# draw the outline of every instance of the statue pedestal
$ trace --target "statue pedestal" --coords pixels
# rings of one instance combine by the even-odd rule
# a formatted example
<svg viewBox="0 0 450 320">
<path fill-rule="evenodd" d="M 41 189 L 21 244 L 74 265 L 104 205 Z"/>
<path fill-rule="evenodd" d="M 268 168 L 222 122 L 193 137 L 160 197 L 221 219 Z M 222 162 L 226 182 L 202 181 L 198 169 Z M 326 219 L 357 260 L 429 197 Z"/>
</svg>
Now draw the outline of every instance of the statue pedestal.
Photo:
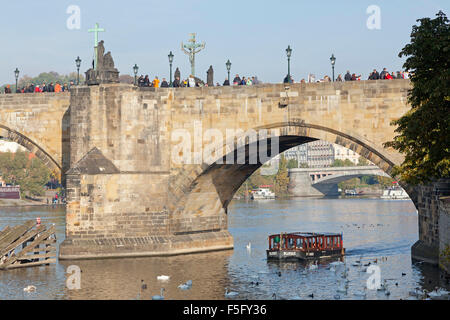
<svg viewBox="0 0 450 320">
<path fill-rule="evenodd" d="M 109 69 L 99 70 L 89 69 L 86 73 L 86 84 L 89 85 L 94 85 L 114 83 L 119 83 L 119 72 L 117 69 L 113 68 L 114 69 Z"/>
</svg>

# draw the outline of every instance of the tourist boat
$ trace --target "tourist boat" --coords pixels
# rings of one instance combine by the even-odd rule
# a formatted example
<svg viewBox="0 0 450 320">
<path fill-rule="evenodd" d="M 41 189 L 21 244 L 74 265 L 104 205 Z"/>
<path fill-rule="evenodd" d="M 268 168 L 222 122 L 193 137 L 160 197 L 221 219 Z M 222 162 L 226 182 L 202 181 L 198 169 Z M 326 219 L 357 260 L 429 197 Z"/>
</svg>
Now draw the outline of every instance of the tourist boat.
<svg viewBox="0 0 450 320">
<path fill-rule="evenodd" d="M 0 199 L 20 199 L 20 186 L 0 186 Z"/>
<path fill-rule="evenodd" d="M 408 195 L 405 190 L 401 187 L 399 186 L 397 182 L 393 182 L 394 184 L 393 186 L 383 190 L 383 195 L 379 198 L 383 199 L 398 200 L 406 200 L 410 199 Z"/>
<path fill-rule="evenodd" d="M 293 233 L 283 233 L 271 235 L 268 237 L 269 243 L 269 248 L 267 251 L 267 260 L 311 260 L 333 258 L 344 256 L 345 252 L 343 245 L 343 235 L 336 233 L 322 233 L 300 232 Z"/>
<path fill-rule="evenodd" d="M 260 186 L 260 187 L 252 192 L 251 197 L 252 200 L 265 199 L 275 199 L 275 193 L 274 193 L 270 190 L 268 186 Z"/>
</svg>

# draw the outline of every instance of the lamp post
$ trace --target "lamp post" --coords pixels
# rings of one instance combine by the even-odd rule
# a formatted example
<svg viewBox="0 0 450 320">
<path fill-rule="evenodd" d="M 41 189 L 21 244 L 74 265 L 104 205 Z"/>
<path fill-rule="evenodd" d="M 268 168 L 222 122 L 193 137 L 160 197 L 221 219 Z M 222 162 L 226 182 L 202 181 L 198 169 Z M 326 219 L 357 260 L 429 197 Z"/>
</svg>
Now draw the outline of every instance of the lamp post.
<svg viewBox="0 0 450 320">
<path fill-rule="evenodd" d="M 288 81 L 286 82 L 290 83 L 292 82 L 290 74 L 290 59 L 292 51 L 292 50 L 289 45 L 287 49 L 286 48 L 286 52 L 288 60 L 288 72 L 287 79 Z"/>
<path fill-rule="evenodd" d="M 16 85 L 16 92 L 17 94 L 18 84 L 18 80 L 20 71 L 19 71 L 17 67 L 16 68 L 15 72 L 14 70 L 15 75 Z"/>
<path fill-rule="evenodd" d="M 330 58 L 331 63 L 332 67 L 332 76 L 333 82 L 335 81 L 334 70 L 335 63 L 336 59 L 334 56 L 334 54 L 332 54 L 332 56 Z"/>
<path fill-rule="evenodd" d="M 76 60 L 75 59 L 77 70 L 77 85 L 79 85 L 79 71 L 81 64 L 81 58 L 80 60 L 79 55 Z"/>
<path fill-rule="evenodd" d="M 226 66 L 228 74 L 228 81 L 230 85 L 230 78 L 231 62 L 230 63 L 229 58 L 226 63 Z"/>
<path fill-rule="evenodd" d="M 172 77 L 172 64 L 174 56 L 172 52 L 171 50 L 168 56 L 170 67 L 170 80 L 169 87 L 172 87 L 173 86 Z"/>
<path fill-rule="evenodd" d="M 138 67 L 136 63 L 133 67 L 134 75 L 134 85 L 137 85 L 137 75 L 139 67 Z"/>
</svg>

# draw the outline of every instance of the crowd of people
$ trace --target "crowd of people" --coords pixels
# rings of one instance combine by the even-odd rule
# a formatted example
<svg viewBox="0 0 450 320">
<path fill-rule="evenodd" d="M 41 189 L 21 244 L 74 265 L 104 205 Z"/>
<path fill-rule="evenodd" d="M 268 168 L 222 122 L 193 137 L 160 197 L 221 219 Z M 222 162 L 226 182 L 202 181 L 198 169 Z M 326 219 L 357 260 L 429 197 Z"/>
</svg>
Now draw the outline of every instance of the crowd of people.
<svg viewBox="0 0 450 320">
<path fill-rule="evenodd" d="M 70 84 L 57 82 L 54 85 L 51 81 L 48 85 L 44 82 L 40 85 L 36 85 L 32 83 L 16 90 L 16 93 L 58 92 L 70 91 L 70 87 L 75 83 L 71 80 Z M 387 71 L 385 67 L 379 74 L 375 68 L 369 75 L 368 80 L 378 80 L 383 79 L 387 80 L 394 79 L 409 79 L 410 77 L 408 72 L 397 71 L 396 73 Z M 162 78 L 162 82 L 156 75 L 152 81 L 147 74 L 145 78 L 142 74 L 136 81 L 139 87 L 155 87 L 168 88 L 170 85 L 166 78 Z M 186 79 L 182 80 L 177 76 L 172 83 L 172 87 L 195 87 L 208 86 L 208 84 L 191 75 Z M 227 78 L 223 83 L 222 86 L 237 85 L 256 85 L 261 83 L 256 76 L 248 77 L 243 76 L 242 79 L 237 73 L 231 84 Z M 357 81 L 361 80 L 361 76 L 347 71 L 343 78 L 340 73 L 337 77 L 335 81 Z M 327 82 L 332 82 L 331 78 L 326 74 L 322 79 L 316 79 L 315 74 L 309 74 L 307 80 L 301 79 L 300 83 Z M 4 89 L 4 93 L 8 94 L 12 93 L 11 86 L 7 85 Z M 283 81 L 284 83 L 288 83 L 288 76 L 286 76 Z M 294 84 L 294 80 L 291 74 L 290 78 L 290 82 Z M 221 86 L 217 81 L 216 86 Z"/>
<path fill-rule="evenodd" d="M 145 77 L 142 74 L 137 80 L 137 85 L 140 87 L 169 87 L 170 85 L 164 77 L 161 82 L 156 75 L 152 81 L 147 74 Z M 182 80 L 177 76 L 172 83 L 172 87 L 197 87 L 208 86 L 208 83 L 205 83 L 191 74 L 187 79 Z M 231 84 L 233 85 L 255 85 L 260 83 L 256 76 L 248 77 L 249 78 L 243 77 L 241 78 L 237 73 Z M 230 81 L 226 78 L 222 85 L 225 86 L 230 86 Z M 222 86 L 217 81 L 215 86 Z"/>
<path fill-rule="evenodd" d="M 381 80 L 402 79 L 409 79 L 411 75 L 407 72 L 398 71 L 389 73 L 385 67 L 382 72 L 378 73 L 379 72 L 375 69 L 369 74 L 368 80 Z M 345 81 L 360 81 L 362 76 L 355 73 L 350 73 L 350 71 L 347 71 L 343 78 L 340 73 L 334 81 L 340 82 Z M 315 74 L 309 74 L 307 80 L 303 79 L 299 83 L 304 83 L 309 82 L 307 83 L 320 82 L 330 82 L 333 80 L 327 75 L 320 79 L 316 79 Z M 283 81 L 284 83 L 288 83 L 288 76 L 286 76 Z M 294 80 L 291 75 L 291 83 L 294 83 Z"/>
<path fill-rule="evenodd" d="M 29 93 L 52 92 L 56 92 L 54 93 L 69 91 L 70 87 L 74 85 L 74 81 L 71 81 L 69 85 L 65 82 L 62 86 L 60 82 L 56 82 L 54 85 L 52 81 L 48 85 L 44 82 L 40 85 L 36 85 L 32 83 L 29 84 L 20 88 L 17 88 L 16 93 Z M 7 85 L 4 89 L 4 93 L 6 94 L 10 94 L 12 93 L 10 85 Z"/>
</svg>

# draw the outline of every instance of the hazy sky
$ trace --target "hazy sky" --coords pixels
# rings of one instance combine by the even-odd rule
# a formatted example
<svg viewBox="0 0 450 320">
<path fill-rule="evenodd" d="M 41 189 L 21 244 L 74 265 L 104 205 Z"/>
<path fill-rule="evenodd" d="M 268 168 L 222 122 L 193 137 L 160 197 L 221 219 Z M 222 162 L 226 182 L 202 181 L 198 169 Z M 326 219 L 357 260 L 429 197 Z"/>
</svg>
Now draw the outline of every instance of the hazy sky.
<svg viewBox="0 0 450 320">
<path fill-rule="evenodd" d="M 139 74 L 169 78 L 168 54 L 171 49 L 174 54 L 174 68 L 180 67 L 182 77 L 187 77 L 190 71 L 188 58 L 180 49 L 180 41 L 187 41 L 189 33 L 197 32 L 197 40 L 206 42 L 206 49 L 196 56 L 196 75 L 206 79 L 206 70 L 212 65 L 215 72 L 214 80 L 222 83 L 226 76 L 225 62 L 229 59 L 232 63 L 231 73 L 247 76 L 257 75 L 260 80 L 267 82 L 280 82 L 287 73 L 286 47 L 290 44 L 292 49 L 291 72 L 296 82 L 311 72 L 322 78 L 324 74 L 331 75 L 330 57 L 333 52 L 336 57 L 336 75 L 349 70 L 367 77 L 369 70 L 386 67 L 390 70 L 400 70 L 403 63 L 397 54 L 410 39 L 411 28 L 416 19 L 433 16 L 441 9 L 449 16 L 450 0 L 389 0 L 319 1 L 287 0 L 283 1 L 247 0 L 210 1 L 202 0 L 165 1 L 135 0 L 122 1 L 102 0 L 88 1 L 74 0 L 42 1 L 24 0 L 2 2 L 0 10 L 0 25 L 2 37 L 0 55 L 0 84 L 14 82 L 14 71 L 17 66 L 23 75 L 35 76 L 42 72 L 53 71 L 65 74 L 76 70 L 74 59 L 79 55 L 82 60 L 81 73 L 88 69 L 93 57 L 94 36 L 86 31 L 97 22 L 107 31 L 99 35 L 105 42 L 105 51 L 110 51 L 121 74 L 132 74 L 132 67 L 136 62 L 140 68 Z M 369 30 L 365 24 L 369 17 L 365 10 L 371 5 L 378 5 L 381 11 L 381 30 Z M 65 12 L 70 5 L 78 5 L 81 11 L 81 28 L 71 30 L 66 26 L 70 14 Z"/>
</svg>

